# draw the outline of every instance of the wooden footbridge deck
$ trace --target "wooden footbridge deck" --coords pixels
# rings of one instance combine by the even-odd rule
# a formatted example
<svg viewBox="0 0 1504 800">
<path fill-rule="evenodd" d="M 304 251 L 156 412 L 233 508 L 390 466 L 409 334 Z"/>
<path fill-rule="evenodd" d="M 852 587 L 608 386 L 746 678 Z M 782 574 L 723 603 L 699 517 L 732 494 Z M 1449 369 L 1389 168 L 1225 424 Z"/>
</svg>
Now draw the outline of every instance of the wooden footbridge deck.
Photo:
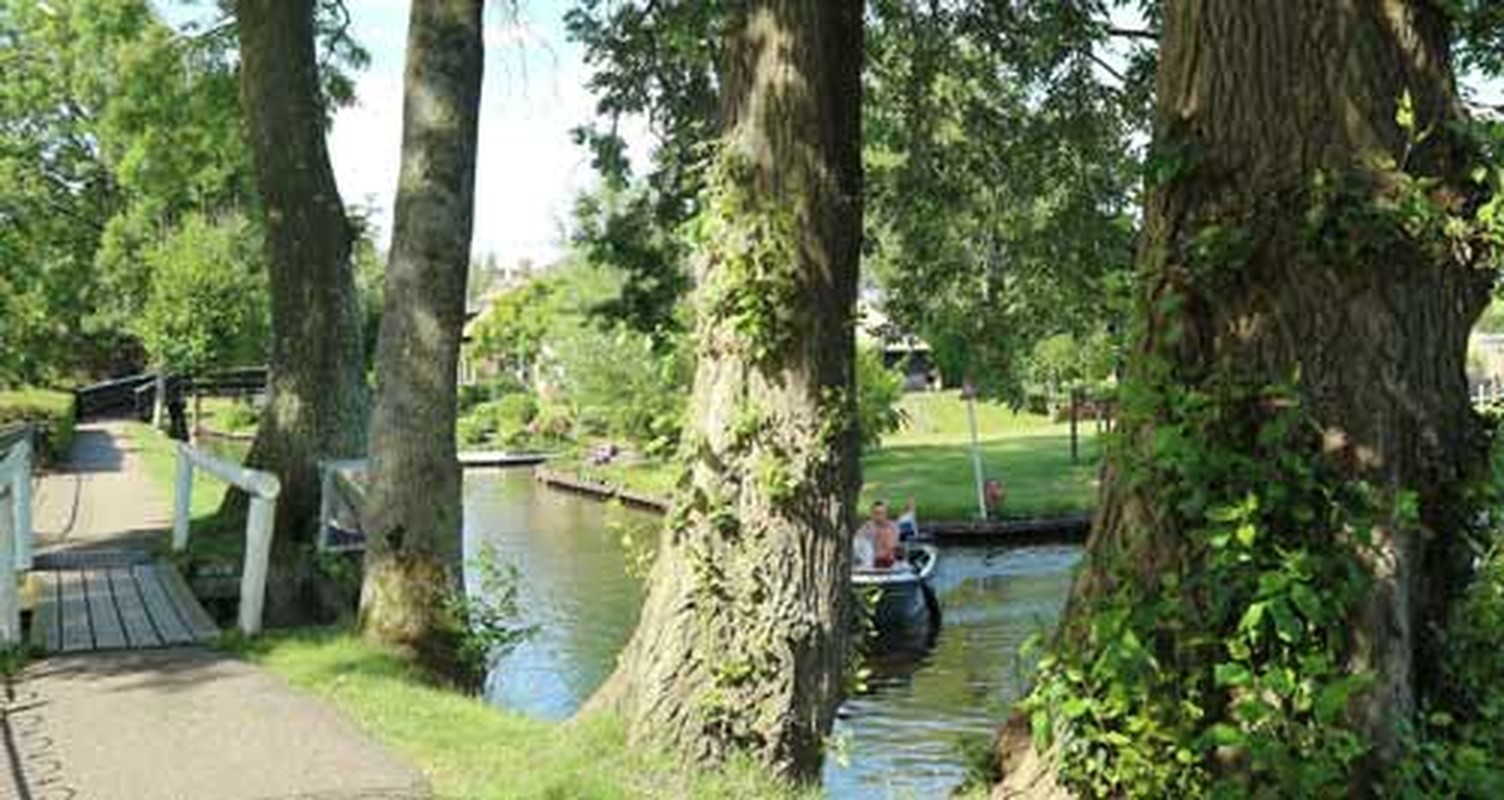
<svg viewBox="0 0 1504 800">
<path fill-rule="evenodd" d="M 168 563 L 122 563 L 117 559 L 93 558 L 57 570 L 37 570 L 30 575 L 34 604 L 30 629 L 31 644 L 50 654 L 98 650 L 143 649 L 207 642 L 218 636 L 219 630 L 176 569 Z"/>
</svg>

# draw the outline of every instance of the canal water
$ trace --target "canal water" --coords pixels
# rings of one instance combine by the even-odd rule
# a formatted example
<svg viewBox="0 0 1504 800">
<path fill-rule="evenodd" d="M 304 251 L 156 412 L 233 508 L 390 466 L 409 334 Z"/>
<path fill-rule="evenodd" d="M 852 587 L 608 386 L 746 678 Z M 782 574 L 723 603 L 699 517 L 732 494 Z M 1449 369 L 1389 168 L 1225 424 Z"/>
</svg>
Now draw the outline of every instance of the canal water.
<svg viewBox="0 0 1504 800">
<path fill-rule="evenodd" d="M 965 778 L 962 742 L 989 737 L 1020 689 L 1027 666 L 1017 655 L 1021 643 L 1052 624 L 1060 611 L 1079 549 L 1065 546 L 944 548 L 933 581 L 945 620 L 934 641 L 916 651 L 899 648 L 872 658 L 867 694 L 849 700 L 841 709 L 834 736 L 838 744 L 827 764 L 824 784 L 829 798 L 941 798 Z M 609 674 L 635 623 L 644 588 L 634 565 L 653 536 L 659 518 L 544 488 L 526 470 L 468 471 L 464 484 L 467 558 L 486 551 L 521 570 L 520 593 L 528 622 L 540 625 L 538 633 L 506 658 L 487 683 L 487 699 L 500 706 L 549 719 L 568 718 Z"/>
</svg>

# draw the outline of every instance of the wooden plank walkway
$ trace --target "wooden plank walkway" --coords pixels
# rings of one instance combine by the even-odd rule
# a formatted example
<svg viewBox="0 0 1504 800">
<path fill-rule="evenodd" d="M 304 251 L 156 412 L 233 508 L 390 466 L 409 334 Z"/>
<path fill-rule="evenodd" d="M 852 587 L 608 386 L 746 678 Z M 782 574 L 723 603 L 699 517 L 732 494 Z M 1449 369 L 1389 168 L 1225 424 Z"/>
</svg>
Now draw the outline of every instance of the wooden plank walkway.
<svg viewBox="0 0 1504 800">
<path fill-rule="evenodd" d="M 160 562 L 141 564 L 79 564 L 31 573 L 36 584 L 36 604 L 32 619 L 31 637 L 33 644 L 50 653 L 154 648 L 208 641 L 217 636 L 219 631 L 174 566 Z"/>
</svg>

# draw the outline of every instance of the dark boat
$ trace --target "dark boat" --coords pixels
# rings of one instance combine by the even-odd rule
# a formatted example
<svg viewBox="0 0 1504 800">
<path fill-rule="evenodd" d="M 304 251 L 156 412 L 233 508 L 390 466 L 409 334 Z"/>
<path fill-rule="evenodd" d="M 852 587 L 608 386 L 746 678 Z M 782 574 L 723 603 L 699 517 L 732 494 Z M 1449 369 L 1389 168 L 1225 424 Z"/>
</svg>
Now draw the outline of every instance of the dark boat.
<svg viewBox="0 0 1504 800">
<path fill-rule="evenodd" d="M 905 546 L 906 557 L 889 568 L 858 568 L 853 571 L 853 584 L 863 605 L 871 610 L 873 624 L 880 630 L 931 626 L 938 620 L 938 608 L 927 582 L 938 560 L 938 551 L 933 545 L 909 544 Z"/>
</svg>

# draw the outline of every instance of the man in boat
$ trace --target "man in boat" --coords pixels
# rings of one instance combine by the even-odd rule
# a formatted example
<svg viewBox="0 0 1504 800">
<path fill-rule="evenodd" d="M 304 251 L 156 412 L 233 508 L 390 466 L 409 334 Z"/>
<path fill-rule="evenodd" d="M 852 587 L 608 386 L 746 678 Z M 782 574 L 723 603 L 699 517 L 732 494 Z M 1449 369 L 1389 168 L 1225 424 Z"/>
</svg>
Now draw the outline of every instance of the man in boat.
<svg viewBox="0 0 1504 800">
<path fill-rule="evenodd" d="M 902 557 L 900 546 L 900 533 L 898 527 L 888 516 L 888 509 L 886 503 L 880 500 L 873 503 L 871 507 L 871 516 L 858 532 L 857 538 L 871 543 L 871 548 L 873 555 L 871 567 L 878 569 L 889 569 Z M 859 555 L 862 547 L 858 545 Z"/>
</svg>

